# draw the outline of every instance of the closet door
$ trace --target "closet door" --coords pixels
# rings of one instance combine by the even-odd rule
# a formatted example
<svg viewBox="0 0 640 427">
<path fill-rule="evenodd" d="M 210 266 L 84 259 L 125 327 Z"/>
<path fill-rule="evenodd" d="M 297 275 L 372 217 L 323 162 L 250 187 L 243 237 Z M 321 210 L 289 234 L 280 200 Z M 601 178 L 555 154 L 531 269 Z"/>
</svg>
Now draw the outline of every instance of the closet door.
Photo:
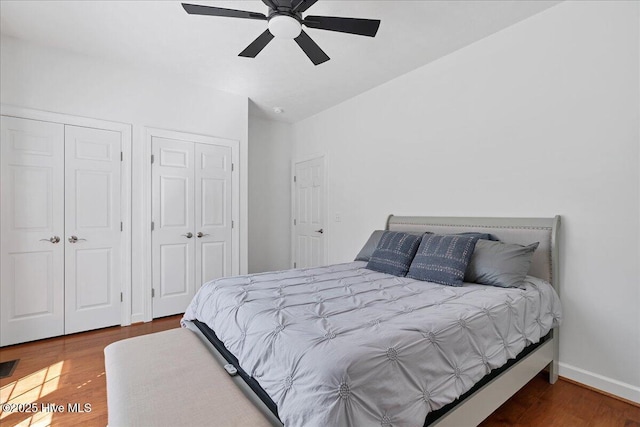
<svg viewBox="0 0 640 427">
<path fill-rule="evenodd" d="M 64 206 L 64 125 L 2 116 L 1 120 L 0 163 L 0 172 L 2 183 L 0 217 L 1 226 L 0 247 L 0 295 L 1 299 L 0 342 L 2 346 L 64 334 Z"/>
<path fill-rule="evenodd" d="M 65 130 L 65 328 L 66 334 L 120 324 L 121 318 L 120 300 L 121 286 L 121 201 L 121 133 L 112 131 L 66 125 Z"/>
<path fill-rule="evenodd" d="M 194 143 L 164 138 L 152 137 L 152 151 L 154 158 L 152 169 L 152 214 L 154 225 L 152 236 L 152 259 L 153 317 L 161 317 L 184 312 L 195 293 L 195 249 L 194 222 Z"/>
<path fill-rule="evenodd" d="M 231 248 L 232 234 L 231 213 L 232 201 L 232 152 L 230 147 L 195 143 L 195 150 L 196 157 L 195 166 L 195 210 L 196 260 L 195 277 L 196 289 L 208 281 L 231 274 L 232 260 Z"/>
</svg>

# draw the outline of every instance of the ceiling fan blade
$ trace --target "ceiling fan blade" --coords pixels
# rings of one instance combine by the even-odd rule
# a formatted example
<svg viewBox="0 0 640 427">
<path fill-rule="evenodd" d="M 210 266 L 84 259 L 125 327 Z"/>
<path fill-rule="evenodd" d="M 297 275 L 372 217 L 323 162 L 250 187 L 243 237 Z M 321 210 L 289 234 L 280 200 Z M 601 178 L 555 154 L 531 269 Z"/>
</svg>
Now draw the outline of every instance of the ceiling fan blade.
<svg viewBox="0 0 640 427">
<path fill-rule="evenodd" d="M 376 35 L 381 21 L 379 20 L 335 17 L 319 16 L 306 16 L 303 21 L 303 22 L 307 27 L 312 28 L 333 31 L 373 37 Z"/>
<path fill-rule="evenodd" d="M 239 54 L 239 56 L 253 58 L 255 58 L 274 37 L 267 29 Z"/>
<path fill-rule="evenodd" d="M 277 5 L 274 0 L 262 0 L 264 4 L 268 6 L 269 8 L 273 10 L 277 10 Z"/>
<path fill-rule="evenodd" d="M 305 31 L 301 31 L 300 35 L 295 39 L 296 42 L 314 64 L 314 65 L 318 65 L 327 61 L 330 59 L 326 54 L 308 35 Z"/>
<path fill-rule="evenodd" d="M 264 14 L 253 12 L 239 10 L 214 7 L 190 4 L 182 3 L 183 7 L 188 14 L 203 15 L 227 17 L 243 18 L 247 19 L 266 20 L 268 19 Z"/>
<path fill-rule="evenodd" d="M 304 12 L 317 2 L 319 0 L 293 0 L 292 3 L 292 12 L 295 13 L 302 13 Z"/>
</svg>

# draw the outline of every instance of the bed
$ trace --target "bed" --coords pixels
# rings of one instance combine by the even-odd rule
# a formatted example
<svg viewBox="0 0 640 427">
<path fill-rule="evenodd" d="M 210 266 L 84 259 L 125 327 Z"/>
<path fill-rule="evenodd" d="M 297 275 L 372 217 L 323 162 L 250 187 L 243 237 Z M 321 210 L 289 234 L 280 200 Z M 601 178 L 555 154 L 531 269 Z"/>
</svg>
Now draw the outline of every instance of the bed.
<svg viewBox="0 0 640 427">
<path fill-rule="evenodd" d="M 203 285 L 188 308 L 181 323 L 196 331 L 240 370 L 257 397 L 287 426 L 360 426 L 476 425 L 547 365 L 551 383 L 557 379 L 558 340 L 557 327 L 562 317 L 558 296 L 558 240 L 559 218 L 498 218 L 406 217 L 390 215 L 385 226 L 387 231 L 449 235 L 468 232 L 487 233 L 503 242 L 525 246 L 540 242 L 533 254 L 528 274 L 521 287 L 507 288 L 470 283 L 455 287 L 369 270 L 366 261 L 219 279 Z"/>
</svg>

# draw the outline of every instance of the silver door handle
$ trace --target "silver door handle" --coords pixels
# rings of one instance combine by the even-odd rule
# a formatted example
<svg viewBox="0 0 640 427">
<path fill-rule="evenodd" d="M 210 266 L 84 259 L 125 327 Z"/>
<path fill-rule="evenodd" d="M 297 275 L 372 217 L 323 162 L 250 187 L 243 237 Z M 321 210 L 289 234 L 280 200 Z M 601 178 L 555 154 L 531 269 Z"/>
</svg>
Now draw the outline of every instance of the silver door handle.
<svg viewBox="0 0 640 427">
<path fill-rule="evenodd" d="M 207 236 L 210 234 L 203 234 L 202 232 L 198 232 L 196 236 L 199 238 L 201 238 L 205 236 Z"/>
<path fill-rule="evenodd" d="M 314 231 L 321 234 L 323 234 L 323 229 L 322 228 L 319 230 Z"/>
<path fill-rule="evenodd" d="M 193 237 L 193 234 L 190 232 L 187 233 L 182 235 L 183 236 L 190 239 L 191 238 Z"/>
<path fill-rule="evenodd" d="M 77 243 L 79 241 L 86 241 L 86 239 L 80 238 L 74 235 L 72 235 L 72 236 L 68 238 L 69 243 Z"/>
<path fill-rule="evenodd" d="M 60 237 L 58 236 L 52 236 L 51 238 L 47 239 L 40 239 L 40 241 L 47 241 L 51 243 L 55 244 L 60 242 Z"/>
</svg>

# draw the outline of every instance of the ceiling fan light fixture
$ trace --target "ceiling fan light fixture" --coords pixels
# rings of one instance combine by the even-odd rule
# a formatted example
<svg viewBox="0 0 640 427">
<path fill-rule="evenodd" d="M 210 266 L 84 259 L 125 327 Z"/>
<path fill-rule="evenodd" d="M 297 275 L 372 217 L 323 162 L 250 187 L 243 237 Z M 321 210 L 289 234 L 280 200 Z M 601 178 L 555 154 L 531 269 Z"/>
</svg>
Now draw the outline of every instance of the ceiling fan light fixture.
<svg viewBox="0 0 640 427">
<path fill-rule="evenodd" d="M 261 0 L 269 9 L 269 16 L 261 13 L 232 9 L 182 3 L 183 7 L 188 14 L 238 18 L 268 21 L 268 27 L 238 55 L 241 57 L 254 58 L 275 38 L 294 40 L 314 65 L 322 64 L 331 58 L 324 52 L 302 28 L 302 24 L 310 28 L 371 37 L 375 36 L 380 25 L 380 20 L 338 17 L 334 16 L 309 16 L 303 17 L 303 13 L 319 0 Z"/>
<path fill-rule="evenodd" d="M 301 24 L 298 20 L 290 16 L 284 15 L 274 15 L 269 19 L 268 26 L 269 31 L 275 38 L 288 39 L 296 39 L 300 34 L 302 29 Z"/>
</svg>

